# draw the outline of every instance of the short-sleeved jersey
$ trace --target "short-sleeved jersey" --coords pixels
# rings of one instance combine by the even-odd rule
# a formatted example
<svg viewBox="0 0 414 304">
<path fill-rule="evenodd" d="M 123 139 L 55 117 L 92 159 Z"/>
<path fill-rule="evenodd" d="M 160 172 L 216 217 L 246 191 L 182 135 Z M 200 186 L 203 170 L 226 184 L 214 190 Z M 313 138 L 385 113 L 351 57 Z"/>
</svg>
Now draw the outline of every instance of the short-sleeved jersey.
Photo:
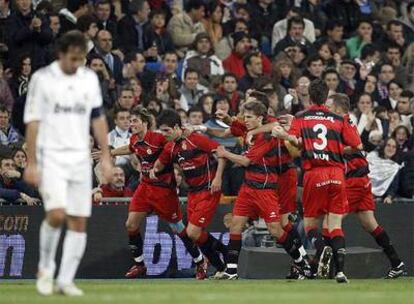
<svg viewBox="0 0 414 304">
<path fill-rule="evenodd" d="M 81 151 L 89 154 L 91 112 L 94 109 L 100 109 L 102 106 L 102 97 L 98 79 L 95 73 L 87 68 L 80 67 L 74 75 L 66 75 L 61 69 L 58 62 L 56 61 L 49 65 L 35 72 L 29 84 L 27 99 L 24 115 L 24 121 L 26 124 L 33 121 L 39 121 L 39 128 L 37 142 L 37 147 L 39 148 L 63 151 Z"/>
<path fill-rule="evenodd" d="M 253 138 L 254 142 L 248 149 L 245 155 L 250 161 L 249 166 L 245 169 L 244 184 L 255 189 L 277 189 L 279 157 L 277 151 L 278 153 L 279 140 L 268 134 L 262 133 L 257 135 Z"/>
<path fill-rule="evenodd" d="M 165 147 L 159 158 L 160 162 L 165 165 L 173 163 L 177 163 L 183 171 L 184 177 L 189 187 L 189 192 L 197 192 L 209 189 L 217 171 L 217 162 L 212 152 L 220 145 L 218 143 L 203 135 L 197 133 L 193 133 L 186 137 L 173 142 L 169 142 Z"/>
<path fill-rule="evenodd" d="M 364 177 L 368 175 L 369 171 L 369 166 L 365 156 L 366 153 L 363 151 L 359 151 L 351 154 L 346 154 L 344 155 L 346 162 L 346 178 Z M 357 128 L 350 119 L 349 115 L 344 116 L 345 123 L 349 124 L 352 129 L 353 127 L 356 136 L 360 136 L 359 135 Z"/>
<path fill-rule="evenodd" d="M 173 164 L 167 164 L 161 172 L 157 173 L 157 179 L 155 180 L 150 179 L 149 174 L 150 170 L 154 168 L 154 164 L 162 152 L 164 147 L 167 143 L 166 138 L 162 134 L 151 131 L 147 131 L 142 142 L 135 133 L 130 139 L 129 149 L 137 156 L 141 164 L 141 168 L 142 178 L 141 182 L 157 186 L 171 188 L 175 188 L 176 186 Z"/>
<path fill-rule="evenodd" d="M 283 140 L 278 140 L 278 145 L 276 149 L 276 152 L 278 156 L 278 160 L 277 169 L 278 174 L 282 174 L 291 168 L 295 167 L 293 160 Z M 245 137 L 248 131 L 246 126 L 244 122 L 238 120 L 234 120 L 231 125 L 231 133 L 235 136 Z M 277 122 L 278 120 L 277 118 L 272 116 L 267 116 L 267 122 L 270 123 Z"/>
<path fill-rule="evenodd" d="M 344 118 L 331 112 L 324 106 L 313 105 L 294 119 L 291 127 L 288 133 L 302 139 L 303 145 L 302 157 L 304 161 L 303 166 L 305 170 L 317 167 L 328 167 L 332 166 L 339 167 L 344 169 L 345 165 L 344 152 L 344 146 L 350 146 L 354 148 L 358 147 L 361 143 L 360 137 L 356 135 L 350 124 L 344 122 Z"/>
</svg>

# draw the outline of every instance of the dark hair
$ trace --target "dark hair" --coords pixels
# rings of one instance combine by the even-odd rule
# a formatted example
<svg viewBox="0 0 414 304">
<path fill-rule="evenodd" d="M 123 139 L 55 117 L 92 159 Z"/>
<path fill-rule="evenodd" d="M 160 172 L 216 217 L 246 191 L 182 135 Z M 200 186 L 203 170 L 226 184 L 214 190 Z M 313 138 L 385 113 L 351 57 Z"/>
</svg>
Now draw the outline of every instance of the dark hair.
<svg viewBox="0 0 414 304">
<path fill-rule="evenodd" d="M 323 59 L 317 54 L 316 54 L 309 56 L 309 57 L 306 64 L 307 67 L 311 67 L 309 66 L 314 62 L 321 61 L 323 64 Z"/>
<path fill-rule="evenodd" d="M 401 46 L 394 42 L 389 42 L 391 43 L 387 44 L 386 49 L 387 52 L 390 49 L 398 49 L 399 53 L 402 54 L 403 52 Z"/>
<path fill-rule="evenodd" d="M 350 110 L 351 106 L 349 97 L 345 94 L 339 93 L 337 93 L 330 96 L 330 97 L 335 105 L 335 106 L 339 107 L 344 110 L 344 112 L 348 113 Z"/>
<path fill-rule="evenodd" d="M 100 5 L 111 5 L 111 1 L 109 0 L 97 0 L 95 4 L 95 8 L 96 7 Z"/>
<path fill-rule="evenodd" d="M 188 115 L 188 116 L 192 113 L 199 112 L 203 114 L 204 114 L 204 112 L 201 106 L 202 105 L 195 105 L 193 106 L 189 109 L 187 113 Z"/>
<path fill-rule="evenodd" d="M 166 51 L 164 54 L 163 58 L 164 60 L 166 56 L 169 55 L 173 55 L 177 57 L 178 60 L 178 55 L 175 51 L 169 50 L 170 51 Z"/>
<path fill-rule="evenodd" d="M 361 17 L 357 24 L 357 28 L 358 27 L 363 23 L 367 23 L 368 24 L 373 28 L 373 23 L 371 19 L 366 17 L 362 17 L 362 19 Z"/>
<path fill-rule="evenodd" d="M 14 150 L 12 154 L 12 158 L 14 159 L 15 155 L 19 152 L 23 152 L 27 159 L 27 154 L 25 150 L 21 148 L 18 148 Z"/>
<path fill-rule="evenodd" d="M 18 78 L 21 75 L 23 66 L 23 61 L 27 60 L 25 59 L 29 59 L 31 60 L 32 68 L 32 74 L 33 72 L 33 61 L 31 55 L 28 53 L 22 53 L 18 58 L 17 64 L 16 65 L 14 69 L 14 78 Z"/>
<path fill-rule="evenodd" d="M 322 105 L 326 102 L 328 96 L 329 90 L 329 89 L 327 85 L 324 80 L 318 79 L 314 79 L 310 84 L 309 88 L 309 92 L 310 98 L 313 104 Z"/>
<path fill-rule="evenodd" d="M 106 64 L 102 56 L 96 53 L 90 53 L 89 55 L 88 53 L 86 64 L 88 66 L 90 66 L 93 60 L 101 60 L 105 66 Z"/>
<path fill-rule="evenodd" d="M 139 54 L 143 56 L 145 58 L 142 52 L 141 52 L 137 50 L 136 51 L 132 51 L 126 54 L 124 58 L 124 63 L 129 64 L 127 63 L 131 63 L 131 62 L 136 60 L 136 56 Z"/>
<path fill-rule="evenodd" d="M 265 105 L 264 104 L 257 101 L 248 101 L 250 102 L 246 102 L 243 106 L 243 109 L 246 111 L 250 111 L 254 113 L 254 115 L 259 116 L 263 116 L 265 120 L 266 119 L 267 113 L 267 109 Z"/>
<path fill-rule="evenodd" d="M 130 112 L 131 115 L 137 116 L 145 123 L 147 123 L 147 128 L 151 128 L 152 124 L 151 123 L 151 114 L 145 107 L 139 106 L 135 106 L 137 107 L 132 108 Z"/>
<path fill-rule="evenodd" d="M 404 88 L 403 87 L 399 82 L 395 80 L 391 80 L 387 85 L 387 89 L 389 90 L 391 84 L 395 84 L 399 86 L 400 88 Z"/>
<path fill-rule="evenodd" d="M 191 73 L 196 73 L 198 77 L 200 76 L 198 71 L 192 68 L 187 68 L 184 73 L 184 79 L 186 79 L 187 75 Z"/>
<path fill-rule="evenodd" d="M 2 104 L 0 104 L 0 112 L 5 113 L 6 111 L 9 115 L 10 113 L 6 106 Z"/>
<path fill-rule="evenodd" d="M 388 141 L 393 140 L 395 141 L 396 145 L 398 145 L 394 137 L 388 137 L 380 147 L 378 151 L 378 156 L 384 159 L 385 159 L 385 148 L 388 142 Z M 397 159 L 397 150 L 396 152 L 391 158 L 391 160 L 395 161 L 396 163 Z"/>
<path fill-rule="evenodd" d="M 287 28 L 287 32 L 289 32 L 294 22 L 296 24 L 300 24 L 304 27 L 302 28 L 305 28 L 305 23 L 302 17 L 298 16 L 295 16 L 288 19 Z"/>
<path fill-rule="evenodd" d="M 49 15 L 54 12 L 53 4 L 49 1 L 47 0 L 43 0 L 37 5 L 36 9 L 36 13 L 39 14 L 39 13 L 41 14 L 45 12 L 48 16 Z"/>
<path fill-rule="evenodd" d="M 410 10 L 414 7 L 414 1 L 410 1 L 412 2 L 409 2 L 406 9 L 409 14 Z"/>
<path fill-rule="evenodd" d="M 161 9 L 153 9 L 155 10 L 151 10 L 150 16 L 150 20 L 151 19 L 155 16 L 161 15 L 165 17 L 167 16 L 165 15 L 167 15 L 165 11 Z"/>
<path fill-rule="evenodd" d="M 394 19 L 394 20 L 389 21 L 386 26 L 386 30 L 388 31 L 390 30 L 392 25 L 402 27 L 404 27 L 403 23 L 400 21 Z"/>
<path fill-rule="evenodd" d="M 133 89 L 132 86 L 128 84 L 125 84 L 121 86 L 118 89 L 118 97 L 120 97 L 123 91 L 132 91 L 133 93 Z"/>
<path fill-rule="evenodd" d="M 204 4 L 203 0 L 189 0 L 185 6 L 184 9 L 186 12 L 191 12 L 193 10 L 197 10 L 204 6 L 205 9 L 205 2 Z"/>
<path fill-rule="evenodd" d="M 57 48 L 58 52 L 63 53 L 65 53 L 64 54 L 68 52 L 70 48 L 80 48 L 83 52 L 87 53 L 87 44 L 86 40 L 84 36 L 81 32 L 77 30 L 73 30 L 66 33 L 61 37 L 58 40 L 57 44 Z"/>
<path fill-rule="evenodd" d="M 245 55 L 243 61 L 244 67 L 247 71 L 247 64 L 248 66 L 251 62 L 251 60 L 253 57 L 257 57 L 261 58 L 261 56 L 260 52 L 256 51 L 252 51 L 250 52 Z"/>
<path fill-rule="evenodd" d="M 207 5 L 206 9 L 207 11 L 206 13 L 207 17 L 210 17 L 214 12 L 217 8 L 218 7 L 220 7 L 223 11 L 223 7 L 219 1 L 212 1 Z"/>
<path fill-rule="evenodd" d="M 157 124 L 158 126 L 165 125 L 171 128 L 173 128 L 176 126 L 182 127 L 181 126 L 181 120 L 180 116 L 177 111 L 172 110 L 168 109 L 164 109 L 166 110 L 161 111 L 160 115 L 157 118 Z"/>
<path fill-rule="evenodd" d="M 362 61 L 363 60 L 365 59 L 369 56 L 374 56 L 377 51 L 378 53 L 378 49 L 372 44 L 367 44 L 362 48 L 360 57 Z"/>
<path fill-rule="evenodd" d="M 337 27 L 344 27 L 343 23 L 341 21 L 337 20 L 328 20 L 326 23 L 325 29 L 326 33 L 327 31 L 331 31 L 335 29 Z"/>
<path fill-rule="evenodd" d="M 329 74 L 336 74 L 339 80 L 340 75 L 339 77 L 339 74 L 336 69 L 332 68 L 329 68 L 323 72 L 322 79 L 326 79 L 324 78 Z"/>
<path fill-rule="evenodd" d="M 71 12 L 73 13 L 80 9 L 81 7 L 86 5 L 88 4 L 88 0 L 71 0 L 67 1 L 67 9 Z"/>
<path fill-rule="evenodd" d="M 403 125 L 400 125 L 396 127 L 393 131 L 391 135 L 392 138 L 396 139 L 396 134 L 399 129 L 404 129 L 406 131 L 407 137 L 407 141 L 410 136 L 410 132 L 407 126 Z"/>
<path fill-rule="evenodd" d="M 229 98 L 225 95 L 220 94 L 215 96 L 214 95 L 214 100 L 212 108 L 212 112 L 213 116 L 214 114 L 217 110 L 217 105 L 219 101 L 226 101 L 229 105 L 229 109 L 228 113 L 231 115 L 233 114 L 231 110 L 231 106 Z"/>
<path fill-rule="evenodd" d="M 412 91 L 408 90 L 403 90 L 400 95 L 400 97 L 402 97 L 412 99 L 414 97 L 414 93 Z"/>
<path fill-rule="evenodd" d="M 79 31 L 84 32 L 88 31 L 91 25 L 98 22 L 96 18 L 92 15 L 84 15 L 78 18 L 76 26 Z"/>
<path fill-rule="evenodd" d="M 147 0 L 132 0 L 129 4 L 128 9 L 129 7 L 129 12 L 132 14 L 136 14 L 137 12 L 142 10 L 146 1 Z"/>
<path fill-rule="evenodd" d="M 237 78 L 235 74 L 231 73 L 225 73 L 222 77 L 222 82 L 224 82 L 226 78 L 230 77 L 235 79 L 237 83 Z"/>
<path fill-rule="evenodd" d="M 120 107 L 115 107 L 114 110 L 114 116 L 113 114 L 114 119 L 116 119 L 118 114 L 122 112 L 126 112 L 130 113 L 130 111 L 124 108 Z"/>
</svg>

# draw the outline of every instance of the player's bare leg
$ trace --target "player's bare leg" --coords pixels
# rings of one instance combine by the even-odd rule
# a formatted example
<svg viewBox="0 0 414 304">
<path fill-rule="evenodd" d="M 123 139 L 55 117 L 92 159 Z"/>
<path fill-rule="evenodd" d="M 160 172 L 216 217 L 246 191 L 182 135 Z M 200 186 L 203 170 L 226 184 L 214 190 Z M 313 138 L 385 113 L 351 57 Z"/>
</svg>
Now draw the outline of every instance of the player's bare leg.
<svg viewBox="0 0 414 304">
<path fill-rule="evenodd" d="M 389 237 L 387 233 L 377 222 L 373 211 L 370 210 L 366 211 L 361 211 L 356 214 L 364 230 L 371 234 L 379 246 L 383 248 L 383 250 L 390 262 L 391 268 L 388 273 L 386 277 L 390 279 L 399 277 L 405 273 L 404 264 L 399 257 L 391 242 Z"/>
<path fill-rule="evenodd" d="M 226 266 L 220 258 L 219 253 L 223 251 L 225 247 L 220 241 L 214 238 L 211 234 L 206 232 L 203 228 L 198 226 L 191 223 L 188 223 L 186 231 L 189 238 L 190 238 L 195 242 L 202 252 L 207 258 L 212 265 L 216 268 L 218 273 L 221 273 L 225 271 Z M 202 270 L 204 270 L 199 267 L 205 267 L 201 263 L 197 269 L 199 279 L 203 279 Z M 207 276 L 205 274 L 204 278 Z"/>
<path fill-rule="evenodd" d="M 56 266 L 55 262 L 56 252 L 61 233 L 62 226 L 65 221 L 65 213 L 64 209 L 55 209 L 47 212 L 45 218 L 40 227 L 39 247 L 40 251 L 36 286 L 39 294 L 46 296 L 53 294 L 53 277 L 55 272 Z"/>
<path fill-rule="evenodd" d="M 293 260 L 300 274 L 299 279 L 304 279 L 311 276 L 311 271 L 308 263 L 302 256 L 298 248 L 295 243 L 295 240 L 292 234 L 285 231 L 282 226 L 280 222 L 271 222 L 267 223 L 267 227 L 271 235 L 277 238 L 278 244 L 282 245 L 285 250 Z"/>
<path fill-rule="evenodd" d="M 226 263 L 227 263 L 227 267 L 226 271 L 221 273 L 217 273 L 214 278 L 217 279 L 231 280 L 238 279 L 238 263 L 239 255 L 241 250 L 242 242 L 242 232 L 249 218 L 244 216 L 240 216 L 234 215 L 232 218 L 230 229 L 230 241 L 228 245 L 228 255 Z"/>
<path fill-rule="evenodd" d="M 87 225 L 87 217 L 67 216 L 67 229 L 63 245 L 63 250 L 61 264 L 57 280 L 57 290 L 58 292 L 68 296 L 83 296 L 83 291 L 79 289 L 75 286 L 73 281 L 80 262 L 83 256 L 86 247 L 87 239 L 86 229 Z"/>
<path fill-rule="evenodd" d="M 143 222 L 145 221 L 147 214 L 146 212 L 129 212 L 127 220 L 125 225 L 127 229 L 129 240 L 129 247 L 134 261 L 134 265 L 129 269 L 124 277 L 131 278 L 141 277 L 146 275 L 147 268 L 145 267 L 143 251 L 143 240 L 140 233 L 140 228 Z"/>
<path fill-rule="evenodd" d="M 345 247 L 345 240 L 342 228 L 342 224 L 343 214 L 328 213 L 328 227 L 331 239 L 332 251 L 336 269 L 336 281 L 339 283 L 347 283 L 349 282 L 347 278 L 344 273 L 345 255 L 346 254 Z"/>
</svg>

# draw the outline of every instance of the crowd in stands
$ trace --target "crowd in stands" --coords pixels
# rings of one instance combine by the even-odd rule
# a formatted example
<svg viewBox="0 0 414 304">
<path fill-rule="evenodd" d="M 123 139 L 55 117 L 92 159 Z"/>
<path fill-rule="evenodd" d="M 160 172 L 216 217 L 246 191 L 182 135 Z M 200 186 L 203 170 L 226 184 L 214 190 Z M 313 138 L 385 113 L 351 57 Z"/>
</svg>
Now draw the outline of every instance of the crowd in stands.
<svg viewBox="0 0 414 304">
<path fill-rule="evenodd" d="M 184 124 L 204 125 L 211 129 L 226 129 L 230 127 L 216 115 L 217 111 L 237 117 L 241 105 L 247 100 L 257 99 L 267 104 L 269 115 L 295 114 L 308 108 L 310 104 L 308 88 L 311 81 L 319 78 L 326 82 L 332 93 L 345 93 L 350 97 L 352 105 L 352 120 L 356 124 L 368 156 L 374 188 L 374 194 L 389 203 L 396 197 L 414 197 L 414 1 L 404 0 L 131 0 L 67 0 L 63 7 L 56 7 L 54 1 L 40 0 L 0 0 L 0 199 L 12 202 L 16 200 L 31 205 L 39 203 L 39 194 L 21 180 L 25 164 L 23 111 L 30 78 L 35 71 L 56 59 L 54 50 L 57 40 L 65 32 L 76 29 L 82 32 L 88 41 L 88 53 L 86 65 L 98 75 L 110 130 L 108 137 L 110 145 L 115 148 L 128 144 L 131 134 L 129 128 L 129 110 L 137 106 L 147 107 L 151 114 L 156 128 L 155 119 L 162 109 L 172 108 L 178 111 Z M 112 181 L 102 181 L 98 163 L 94 160 L 94 200 L 97 204 L 105 197 L 130 196 L 139 182 L 139 165 L 134 157 L 122 156 L 115 159 L 114 177 Z M 224 195 L 236 195 L 240 186 L 243 170 L 229 162 L 224 175 Z M 243 141 L 237 137 L 224 138 L 212 136 L 221 144 L 236 152 L 243 150 Z M 185 193 L 185 186 L 180 182 L 180 194 Z M 91 138 L 91 151 L 97 150 Z M 175 173 L 180 181 L 180 172 Z"/>
</svg>

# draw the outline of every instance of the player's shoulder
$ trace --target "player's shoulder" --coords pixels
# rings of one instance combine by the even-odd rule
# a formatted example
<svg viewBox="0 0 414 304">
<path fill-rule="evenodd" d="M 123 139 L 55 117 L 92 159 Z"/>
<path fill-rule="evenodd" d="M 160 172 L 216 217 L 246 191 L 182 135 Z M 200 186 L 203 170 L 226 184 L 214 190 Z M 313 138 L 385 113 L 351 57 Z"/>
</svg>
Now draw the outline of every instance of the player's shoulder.
<svg viewBox="0 0 414 304">
<path fill-rule="evenodd" d="M 165 137 L 161 132 L 157 131 L 153 131 L 149 130 L 151 131 L 147 131 L 147 135 L 146 138 L 154 144 L 162 144 L 166 142 L 166 138 Z"/>
<path fill-rule="evenodd" d="M 98 79 L 97 75 L 94 71 L 89 68 L 85 66 L 81 66 L 83 67 L 79 67 L 78 72 L 77 74 L 83 78 L 88 81 L 94 82 L 98 81 Z"/>
<path fill-rule="evenodd" d="M 32 82 L 33 81 L 45 79 L 52 77 L 53 77 L 53 62 L 52 64 L 40 68 L 35 72 L 33 74 L 31 78 Z"/>
</svg>

